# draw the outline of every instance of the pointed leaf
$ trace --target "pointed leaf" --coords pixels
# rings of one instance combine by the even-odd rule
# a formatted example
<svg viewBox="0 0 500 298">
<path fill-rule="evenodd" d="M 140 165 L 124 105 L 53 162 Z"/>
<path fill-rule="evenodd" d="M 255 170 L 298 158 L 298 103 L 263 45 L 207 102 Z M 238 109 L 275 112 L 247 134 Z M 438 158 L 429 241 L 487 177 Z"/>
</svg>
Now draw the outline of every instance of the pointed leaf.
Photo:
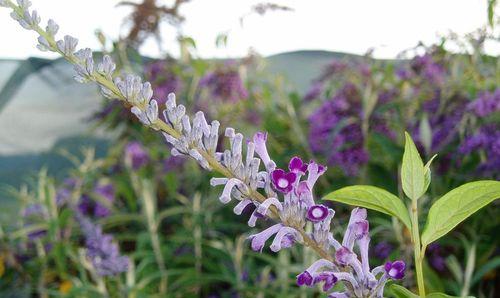
<svg viewBox="0 0 500 298">
<path fill-rule="evenodd" d="M 428 218 L 422 236 L 422 245 L 427 245 L 438 239 L 449 232 L 460 223 L 474 213 L 483 207 L 496 199 L 500 198 L 500 181 L 479 181 L 467 183 L 452 190 L 443 196 L 432 205 L 429 211 Z"/>
<path fill-rule="evenodd" d="M 353 186 L 345 187 L 330 193 L 324 197 L 324 199 L 343 203 L 355 206 L 359 206 L 381 212 L 395 217 L 402 221 L 408 229 L 411 229 L 411 223 L 407 209 L 401 199 L 387 191 L 377 187 L 364 185 Z"/>
<path fill-rule="evenodd" d="M 431 158 L 426 164 L 424 167 L 424 193 L 426 192 L 430 184 L 431 180 L 431 171 L 430 167 L 432 162 L 435 158 L 438 155 L 436 154 L 431 157 Z"/>
<path fill-rule="evenodd" d="M 417 149 L 414 143 L 409 134 L 405 131 L 405 150 L 403 156 L 401 172 L 401 178 L 403 190 L 408 197 L 413 200 L 417 200 L 424 192 L 424 166 Z"/>
</svg>

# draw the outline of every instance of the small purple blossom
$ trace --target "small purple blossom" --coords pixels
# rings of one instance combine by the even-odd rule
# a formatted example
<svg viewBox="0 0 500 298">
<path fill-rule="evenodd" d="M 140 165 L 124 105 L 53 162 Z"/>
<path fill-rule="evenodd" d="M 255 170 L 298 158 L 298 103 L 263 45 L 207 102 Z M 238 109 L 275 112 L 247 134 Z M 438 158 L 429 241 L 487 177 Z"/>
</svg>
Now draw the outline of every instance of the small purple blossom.
<svg viewBox="0 0 500 298">
<path fill-rule="evenodd" d="M 199 84 L 200 88 L 207 88 L 212 96 L 223 101 L 234 102 L 248 98 L 248 92 L 237 70 L 229 68 L 221 68 L 207 74 L 201 79 Z"/>
<path fill-rule="evenodd" d="M 383 260 L 385 260 L 392 252 L 394 248 L 390 243 L 383 241 L 381 242 L 380 242 L 373 247 L 373 255 L 377 258 Z"/>
<path fill-rule="evenodd" d="M 297 174 L 293 172 L 288 172 L 288 173 L 281 169 L 277 169 L 271 172 L 271 177 L 274 187 L 279 191 L 283 193 L 289 193 L 292 189 L 295 182 L 297 178 Z"/>
<path fill-rule="evenodd" d="M 385 271 L 388 276 L 393 279 L 397 279 L 398 280 L 404 278 L 406 266 L 404 262 L 399 260 L 397 261 L 391 262 L 387 262 L 384 266 Z"/>
<path fill-rule="evenodd" d="M 142 145 L 142 144 L 136 141 L 132 141 L 134 142 L 129 142 L 125 147 L 125 162 L 131 166 L 133 170 L 137 170 L 142 167 L 146 165 L 149 161 L 149 155 L 148 153 Z"/>
<path fill-rule="evenodd" d="M 158 102 L 160 105 L 165 103 L 169 93 L 181 93 L 183 86 L 182 78 L 175 73 L 174 69 L 176 65 L 172 59 L 168 60 L 156 61 L 145 66 L 145 75 L 152 84 L 153 91 L 155 98 L 159 99 Z"/>
<path fill-rule="evenodd" d="M 129 261 L 128 257 L 120 255 L 118 245 L 112 241 L 114 241 L 112 235 L 103 233 L 101 227 L 93 223 L 81 213 L 77 211 L 76 216 L 77 220 L 79 223 L 83 234 L 85 238 L 85 242 L 87 255 L 98 274 L 102 276 L 112 276 L 127 271 L 129 265 Z"/>
<path fill-rule="evenodd" d="M 481 117 L 485 117 L 495 112 L 500 111 L 500 87 L 493 92 L 484 92 L 480 93 L 479 97 L 472 102 L 467 106 L 468 110 L 472 111 L 476 116 Z"/>
<path fill-rule="evenodd" d="M 66 178 L 63 183 L 57 191 L 56 194 L 56 202 L 57 206 L 61 206 L 65 204 L 66 203 L 68 203 L 71 198 L 71 197 L 73 190 L 77 183 L 77 180 L 73 178 Z"/>
<path fill-rule="evenodd" d="M 319 222 L 323 220 L 328 216 L 329 212 L 327 207 L 323 205 L 314 205 L 310 207 L 309 208 L 307 212 L 307 219 L 312 222 Z"/>
<path fill-rule="evenodd" d="M 321 82 L 315 82 L 312 86 L 307 92 L 304 96 L 304 101 L 311 101 L 319 98 L 323 90 L 323 86 Z"/>
<path fill-rule="evenodd" d="M 304 163 L 300 157 L 295 156 L 295 157 L 292 158 L 289 163 L 289 168 L 290 172 L 291 172 L 302 175 L 306 173 L 308 165 L 307 163 Z"/>
<path fill-rule="evenodd" d="M 323 282 L 323 286 L 322 289 L 325 293 L 332 289 L 335 284 L 337 283 L 338 279 L 334 274 L 333 272 L 323 272 L 314 277 L 314 284 L 315 284 Z"/>
<path fill-rule="evenodd" d="M 308 271 L 304 271 L 297 276 L 297 285 L 300 286 L 312 286 L 314 281 L 312 276 L 311 275 Z"/>
</svg>

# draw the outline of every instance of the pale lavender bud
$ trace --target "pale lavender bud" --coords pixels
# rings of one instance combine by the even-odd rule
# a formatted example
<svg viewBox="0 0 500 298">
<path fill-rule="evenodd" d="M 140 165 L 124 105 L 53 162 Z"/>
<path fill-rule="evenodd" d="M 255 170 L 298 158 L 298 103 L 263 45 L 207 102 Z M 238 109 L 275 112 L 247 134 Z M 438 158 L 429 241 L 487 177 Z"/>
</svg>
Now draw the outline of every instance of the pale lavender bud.
<svg viewBox="0 0 500 298">
<path fill-rule="evenodd" d="M 241 215 L 244 209 L 251 204 L 252 204 L 252 201 L 248 199 L 245 199 L 241 201 L 234 207 L 233 212 L 237 215 Z"/>
<path fill-rule="evenodd" d="M 267 133 L 263 132 L 257 132 L 253 137 L 253 142 L 255 145 L 255 151 L 259 157 L 260 157 L 264 164 L 264 165 L 269 173 L 270 172 L 275 169 L 275 162 L 270 159 L 266 146 L 267 137 Z"/>
<path fill-rule="evenodd" d="M 287 248 L 287 247 L 291 247 L 296 241 L 298 241 L 302 240 L 302 237 L 298 231 L 293 228 L 289 227 L 282 227 L 276 235 L 270 247 L 270 248 L 273 252 L 277 252 L 281 250 L 282 247 Z"/>
<path fill-rule="evenodd" d="M 97 67 L 98 72 L 110 79 L 112 78 L 112 75 L 116 68 L 116 64 L 113 62 L 112 58 L 108 55 L 104 55 L 102 60 L 103 61 L 99 63 Z"/>
<path fill-rule="evenodd" d="M 54 20 L 50 19 L 49 18 L 46 28 L 47 33 L 53 37 L 56 35 L 59 29 L 59 26 Z"/>
<path fill-rule="evenodd" d="M 76 47 L 78 43 L 78 39 L 75 38 L 68 35 L 66 35 L 63 40 L 59 40 L 56 44 L 58 49 L 63 55 L 68 56 L 72 56 L 75 51 Z"/>
<path fill-rule="evenodd" d="M 252 250 L 257 251 L 262 251 L 266 241 L 280 230 L 283 226 L 282 224 L 276 224 L 272 226 L 259 233 L 252 235 L 247 238 L 251 240 L 251 246 Z"/>
</svg>

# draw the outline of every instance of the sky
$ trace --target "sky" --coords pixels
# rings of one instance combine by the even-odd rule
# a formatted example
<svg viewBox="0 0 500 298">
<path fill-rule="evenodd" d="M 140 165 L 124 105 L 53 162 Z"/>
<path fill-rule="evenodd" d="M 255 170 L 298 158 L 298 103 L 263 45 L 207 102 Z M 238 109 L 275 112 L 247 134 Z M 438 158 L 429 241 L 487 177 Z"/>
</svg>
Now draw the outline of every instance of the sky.
<svg viewBox="0 0 500 298">
<path fill-rule="evenodd" d="M 439 40 L 439 36 L 445 35 L 452 31 L 460 35 L 468 33 L 486 24 L 487 0 L 298 0 L 192 0 L 180 10 L 187 20 L 182 27 L 182 32 L 197 41 L 197 54 L 201 57 L 241 57 L 252 49 L 265 56 L 283 52 L 299 50 L 324 50 L 363 54 L 372 47 L 376 58 L 393 58 L 402 51 L 413 47 L 420 41 L 430 44 Z M 99 43 L 94 33 L 99 28 L 110 40 L 115 39 L 126 32 L 125 18 L 131 10 L 125 7 L 115 7 L 119 0 L 32 0 L 33 6 L 42 17 L 42 21 L 52 18 L 60 25 L 62 34 L 69 34 L 78 38 L 82 46 L 99 49 Z M 36 42 L 34 34 L 23 29 L 8 16 L 8 10 L 0 7 L 0 58 L 55 57 L 54 54 L 39 52 L 35 47 Z M 166 25 L 162 27 L 162 49 L 152 40 L 147 41 L 141 49 L 141 54 L 158 57 L 167 52 L 175 56 L 178 54 L 174 29 Z M 246 17 L 242 27 L 239 20 L 241 16 L 248 14 L 252 5 L 262 2 L 271 2 L 292 7 L 294 12 L 271 12 L 264 16 L 254 14 Z M 228 42 L 226 48 L 217 48 L 215 44 L 216 37 L 222 33 L 228 33 Z M 500 54 L 499 44 L 486 48 L 489 53 Z"/>
</svg>

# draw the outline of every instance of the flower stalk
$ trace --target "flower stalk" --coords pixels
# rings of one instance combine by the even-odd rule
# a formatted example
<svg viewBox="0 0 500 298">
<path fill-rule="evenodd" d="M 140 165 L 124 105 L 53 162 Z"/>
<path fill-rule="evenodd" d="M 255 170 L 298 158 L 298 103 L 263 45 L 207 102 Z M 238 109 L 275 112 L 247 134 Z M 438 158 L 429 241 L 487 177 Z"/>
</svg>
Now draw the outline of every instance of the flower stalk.
<svg viewBox="0 0 500 298">
<path fill-rule="evenodd" d="M 411 219 L 412 227 L 411 231 L 414 249 L 414 258 L 415 266 L 417 281 L 418 290 L 421 297 L 425 297 L 425 289 L 423 271 L 422 262 L 425 255 L 425 247 L 421 247 L 420 238 L 419 228 L 418 213 L 418 203 L 416 199 L 413 199 L 411 207 Z"/>
</svg>

